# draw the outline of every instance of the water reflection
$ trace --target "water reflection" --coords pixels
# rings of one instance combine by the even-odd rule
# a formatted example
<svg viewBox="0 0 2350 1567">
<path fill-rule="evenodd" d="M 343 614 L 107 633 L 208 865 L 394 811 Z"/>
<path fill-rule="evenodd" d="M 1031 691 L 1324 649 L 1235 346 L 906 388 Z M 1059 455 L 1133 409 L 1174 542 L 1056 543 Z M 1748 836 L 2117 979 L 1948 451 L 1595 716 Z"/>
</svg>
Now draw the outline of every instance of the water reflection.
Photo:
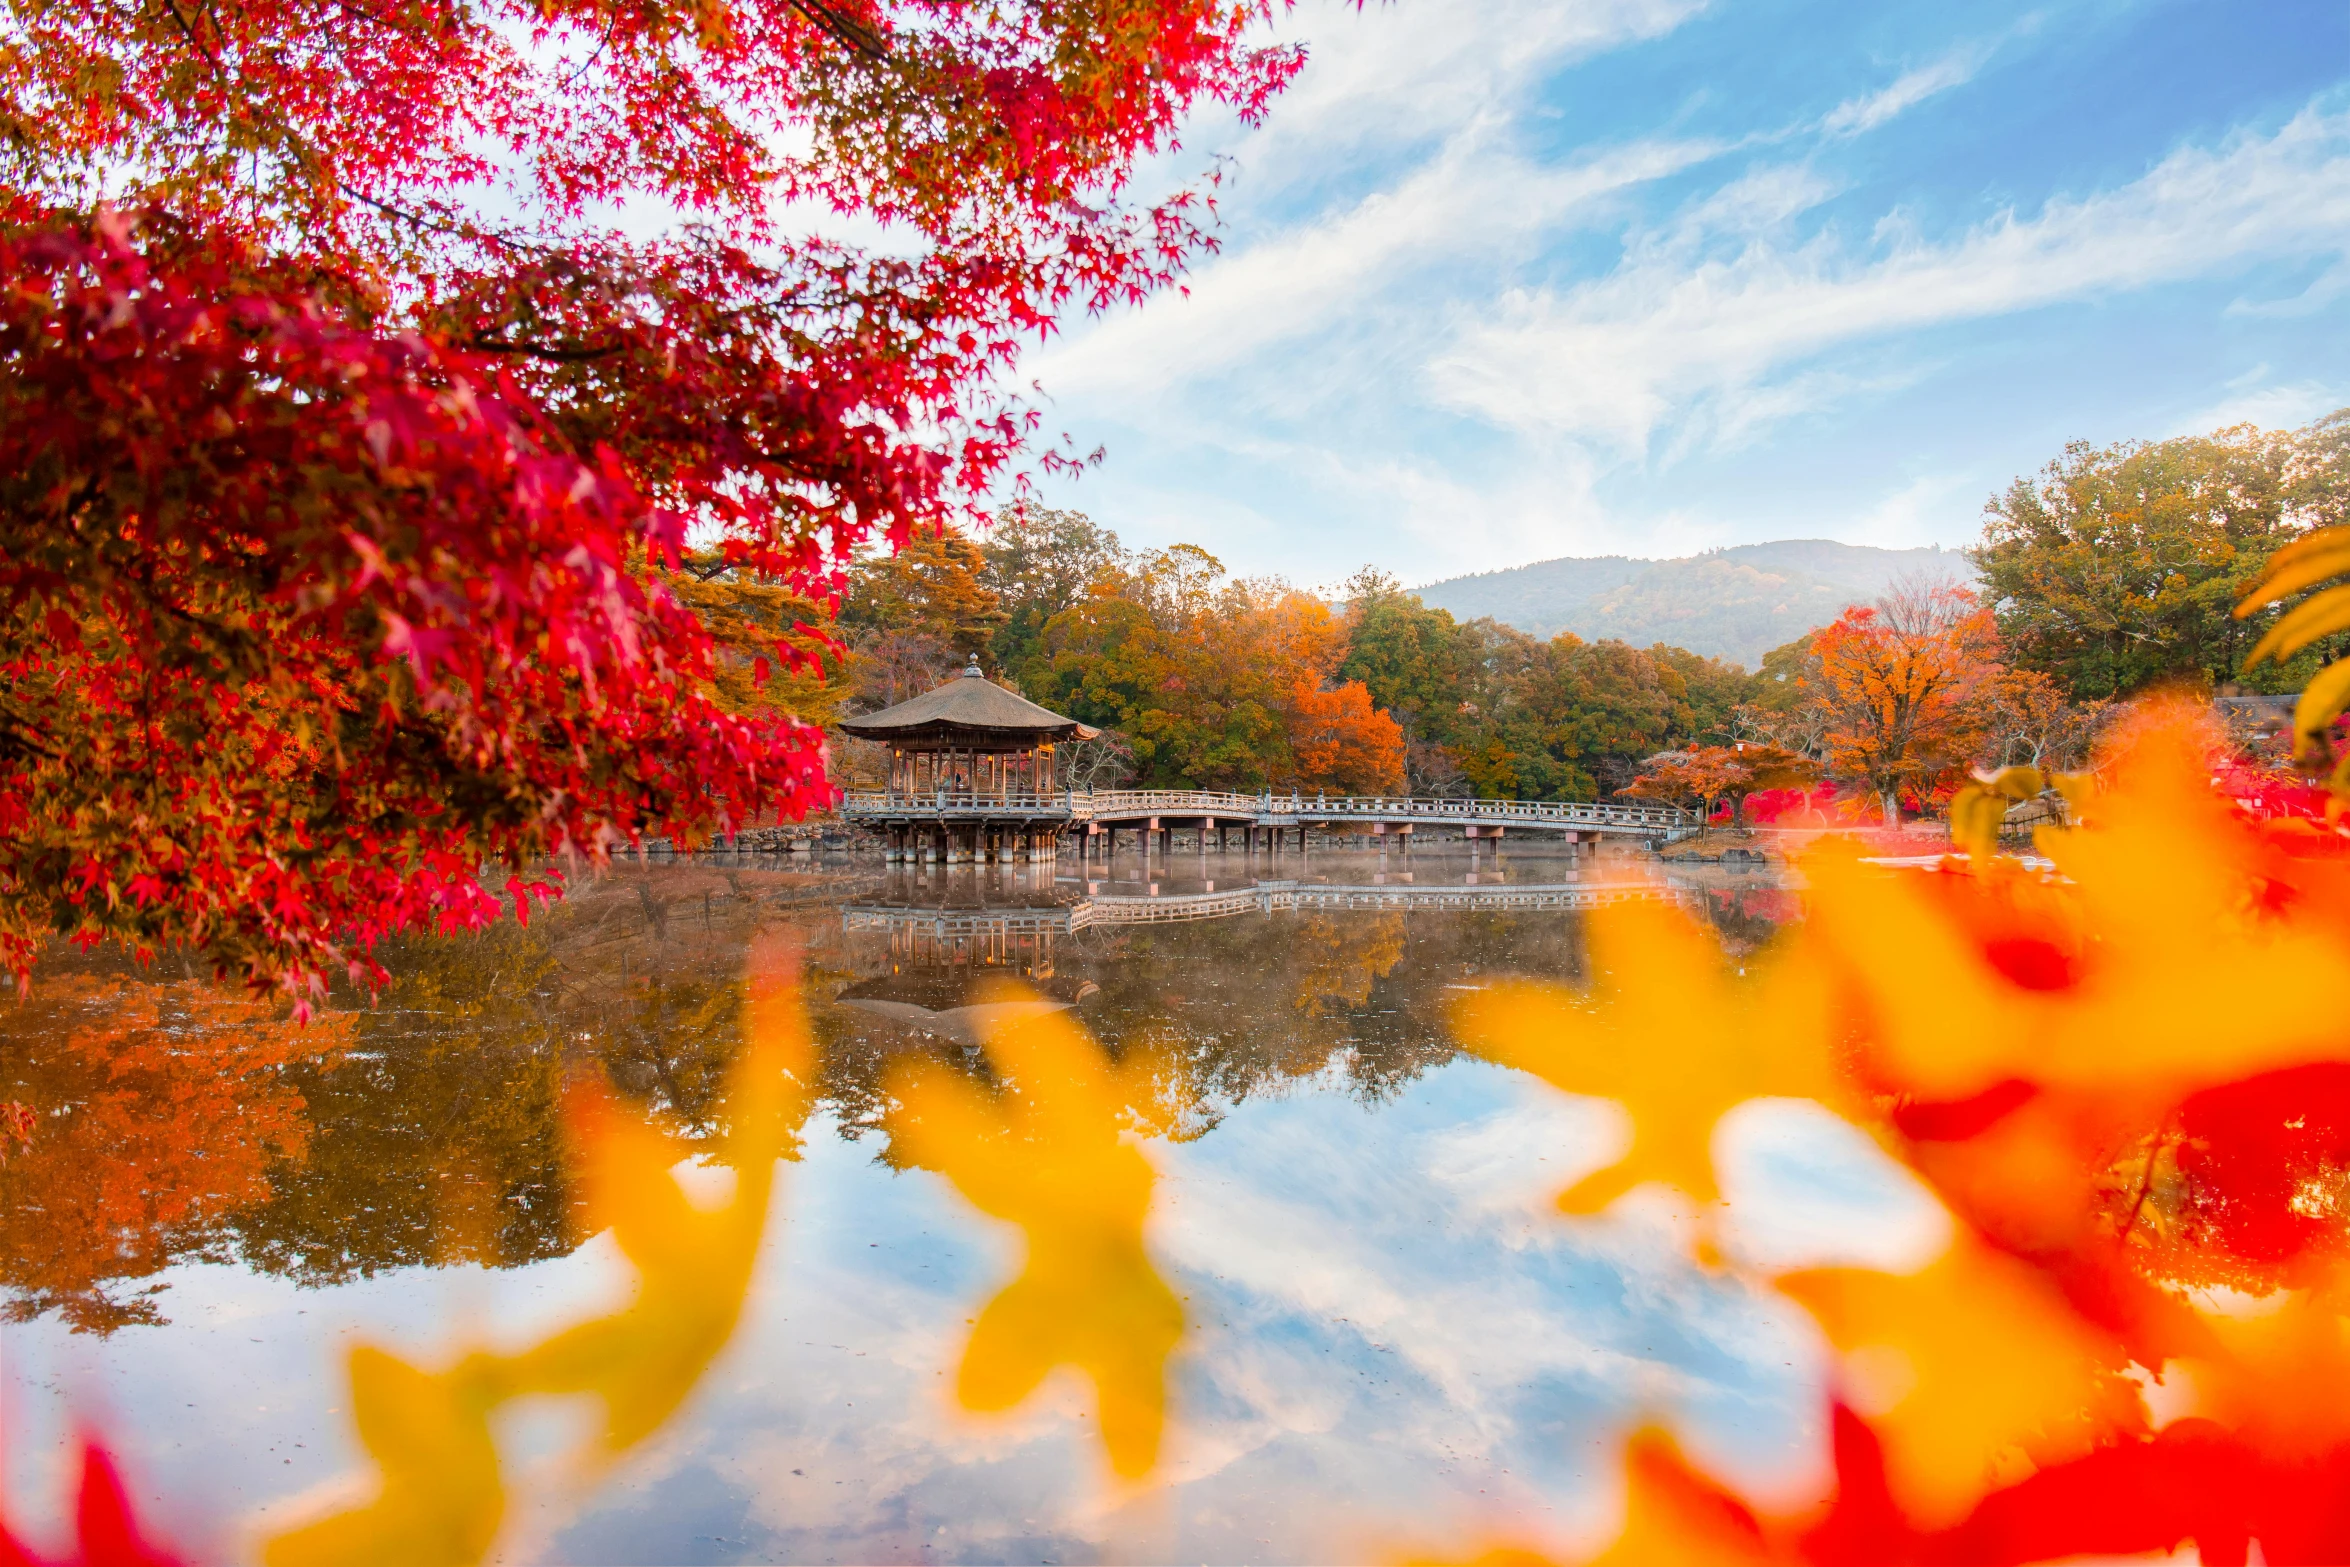
<svg viewBox="0 0 2350 1567">
<path fill-rule="evenodd" d="M 752 1322 L 692 1420 L 578 1521 L 547 1520 L 531 1551 L 557 1561 L 1085 1559 L 1113 1549 L 1226 1560 L 1330 1548 L 1339 1525 L 1284 1500 L 1298 1491 L 1429 1523 L 1446 1510 L 1525 1510 L 1535 1523 L 1584 1494 L 1606 1416 L 1644 1398 L 1727 1421 L 1733 1463 L 1764 1467 L 1800 1433 L 1804 1355 L 1772 1312 L 1687 1272 L 1669 1247 L 1560 1227 L 1540 1201 L 1613 1135 L 1607 1114 L 1458 1056 L 1443 1026 L 1447 1002 L 1498 973 L 1580 974 L 1580 922 L 1571 906 L 1528 905 L 1528 892 L 1646 887 L 1628 863 L 1313 854 L 1269 888 L 1241 855 L 1166 865 L 950 867 L 897 878 L 690 864 L 617 872 L 525 929 L 396 948 L 393 986 L 373 1005 L 351 995 L 306 1031 L 260 1005 L 191 985 L 92 971 L 53 982 L 0 1026 L 0 1067 L 38 1117 L 32 1150 L 0 1167 L 13 1405 L 74 1364 L 125 1414 L 179 1412 L 225 1375 L 309 1434 L 299 1454 L 260 1440 L 132 1447 L 161 1490 L 259 1508 L 329 1476 L 351 1455 L 336 1428 L 330 1351 L 304 1314 L 328 1301 L 348 1320 L 409 1323 L 428 1353 L 450 1281 L 476 1280 L 473 1310 L 544 1313 L 607 1288 L 609 1258 L 584 1240 L 561 1160 L 557 1099 L 567 1074 L 593 1070 L 691 1144 L 715 1139 L 717 1091 L 738 1044 L 742 953 L 755 930 L 788 924 L 803 943 L 824 1095 Z M 1191 1304 L 1177 1399 L 1173 1502 L 1101 1510 L 1076 1395 L 983 1426 L 947 1416 L 942 1391 L 964 1318 L 1006 1266 L 1003 1244 L 927 1172 L 904 1169 L 882 1126 L 890 1063 L 918 1051 L 972 1073 L 983 982 L 1017 976 L 1124 1059 L 1145 1053 L 1161 1092 L 1138 1116 L 1170 1176 L 1153 1237 Z M 1739 942 L 1765 940 L 1785 897 L 1753 879 L 1674 885 Z M 1258 901 L 1215 918 L 1088 917 L 1088 909 L 1234 895 Z M 44 1477 L 36 1466 L 11 1477 L 35 1512 Z"/>
<path fill-rule="evenodd" d="M 565 1074 L 591 1067 L 691 1143 L 714 1139 L 713 1104 L 736 1045 L 742 950 L 761 924 L 790 923 L 805 943 L 825 1085 L 844 1137 L 878 1136 L 886 1061 L 899 1050 L 941 1049 L 977 1071 L 975 980 L 1008 974 L 1070 1009 L 1116 1054 L 1143 1048 L 1180 1065 L 1185 1103 L 1166 1122 L 1196 1137 L 1247 1098 L 1325 1072 L 1368 1103 L 1456 1053 L 1442 1026 L 1446 999 L 1490 971 L 1578 975 L 1578 923 L 1531 898 L 1657 896 L 1656 884 L 1608 864 L 1421 854 L 1407 882 L 1379 883 L 1365 853 L 1310 856 L 1309 876 L 1264 883 L 1246 856 L 1185 857 L 1149 882 L 1117 874 L 1144 867 L 960 866 L 872 877 L 680 865 L 615 873 L 524 930 L 507 923 L 475 938 L 398 942 L 384 954 L 395 980 L 375 1002 L 348 994 L 307 1030 L 273 1007 L 189 981 L 94 968 L 47 983 L 0 1028 L 8 1091 L 37 1114 L 31 1149 L 0 1167 L 0 1275 L 14 1320 L 49 1312 L 93 1332 L 163 1321 L 161 1295 L 127 1288 L 186 1258 L 224 1259 L 317 1286 L 425 1264 L 515 1266 L 564 1253 L 579 1241 L 561 1160 L 557 1105 Z M 1733 941 L 1758 942 L 1793 910 L 1791 894 L 1763 885 L 1708 888 L 1680 882 L 1665 893 L 1705 909 Z M 1194 912 L 1215 896 L 1235 902 L 1210 916 Z"/>
<path fill-rule="evenodd" d="M 272 1174 L 307 1158 L 312 1125 L 300 1078 L 315 1062 L 337 1058 L 352 1036 L 345 1017 L 304 1031 L 264 1006 L 192 981 L 139 983 L 116 977 L 69 975 L 47 983 L 9 1010 L 5 1096 L 27 1105 L 35 1118 L 23 1151 L 0 1166 L 0 1280 L 7 1284 L 6 1319 L 18 1323 L 53 1311 L 77 1331 L 107 1332 L 163 1320 L 156 1298 L 164 1286 L 136 1287 L 184 1257 L 225 1257 L 243 1250 L 241 1225 L 272 1195 Z"/>
</svg>

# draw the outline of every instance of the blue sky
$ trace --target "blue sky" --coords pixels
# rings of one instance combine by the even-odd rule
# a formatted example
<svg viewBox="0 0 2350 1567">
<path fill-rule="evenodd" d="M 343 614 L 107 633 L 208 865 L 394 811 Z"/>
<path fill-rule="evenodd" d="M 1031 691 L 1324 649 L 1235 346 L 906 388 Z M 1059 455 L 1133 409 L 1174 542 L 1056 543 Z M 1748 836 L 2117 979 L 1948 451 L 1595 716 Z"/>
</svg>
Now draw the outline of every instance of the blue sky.
<svg viewBox="0 0 2350 1567">
<path fill-rule="evenodd" d="M 2069 0 L 1936 6 L 1788 0 L 1409 0 L 1367 6 L 1304 0 L 1284 31 L 1309 41 L 1314 62 L 1260 131 L 1203 121 L 1160 176 L 1230 157 L 1224 250 L 1195 269 L 1190 294 L 1077 326 L 1029 358 L 1050 428 L 1107 451 L 1104 466 L 1045 491 L 1144 545 L 1196 541 L 1237 571 L 1329 585 L 1368 561 L 1414 582 L 1566 554 L 1668 555 L 1787 536 L 1894 545 L 1971 543 L 1987 496 L 2080 438 L 2100 443 L 2205 430 L 2242 420 L 2289 427 L 2350 401 L 2350 9 L 2336 0 Z"/>
</svg>

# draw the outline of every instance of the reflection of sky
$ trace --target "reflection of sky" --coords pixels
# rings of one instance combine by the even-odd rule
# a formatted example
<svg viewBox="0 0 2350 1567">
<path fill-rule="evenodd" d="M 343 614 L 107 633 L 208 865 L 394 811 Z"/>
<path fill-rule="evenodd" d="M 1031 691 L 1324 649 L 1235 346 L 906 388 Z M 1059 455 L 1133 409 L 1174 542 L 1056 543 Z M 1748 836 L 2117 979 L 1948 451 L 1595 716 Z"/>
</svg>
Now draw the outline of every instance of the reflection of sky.
<svg viewBox="0 0 2350 1567">
<path fill-rule="evenodd" d="M 751 1316 L 676 1428 L 581 1496 L 539 1488 L 515 1508 L 514 1558 L 572 1563 L 1359 1559 L 1401 1542 L 1454 1543 L 1497 1529 L 1567 1542 L 1607 1527 L 1613 1441 L 1643 1408 L 1669 1420 L 1704 1457 L 1756 1487 L 1797 1480 L 1817 1462 L 1819 1349 L 1797 1317 L 1679 1259 L 1663 1207 L 1642 1200 L 1597 1225 L 1569 1225 L 1546 1199 L 1621 1143 L 1620 1113 L 1473 1061 L 1430 1072 L 1390 1103 L 1367 1108 L 1328 1081 L 1236 1107 L 1200 1142 L 1153 1150 L 1167 1176 L 1152 1239 L 1190 1314 L 1161 1486 L 1115 1494 L 1092 1447 L 1086 1391 L 1063 1379 L 1011 1417 L 983 1422 L 952 1412 L 949 1390 L 964 1321 L 1015 1260 L 1014 1244 L 928 1173 L 897 1174 L 818 1127 L 783 1189 L 789 1221 L 769 1249 Z M 288 1497 L 314 1497 L 357 1460 L 341 1423 L 332 1348 L 354 1323 L 423 1358 L 469 1323 L 512 1339 L 593 1308 L 617 1288 L 611 1253 L 600 1242 L 571 1257 L 504 1274 L 412 1272 L 316 1292 L 210 1265 L 169 1274 L 168 1327 L 75 1339 L 50 1321 L 7 1327 L 5 1394 L 17 1505 L 48 1513 L 61 1408 L 101 1411 L 145 1491 L 231 1526 Z M 1781 1261 L 1912 1254 L 1932 1220 L 1858 1135 L 1806 1107 L 1762 1104 L 1740 1111 L 1722 1140 L 1740 1247 Z M 562 1421 L 540 1417 L 508 1430 L 517 1447 L 546 1453 L 563 1441 Z"/>
</svg>

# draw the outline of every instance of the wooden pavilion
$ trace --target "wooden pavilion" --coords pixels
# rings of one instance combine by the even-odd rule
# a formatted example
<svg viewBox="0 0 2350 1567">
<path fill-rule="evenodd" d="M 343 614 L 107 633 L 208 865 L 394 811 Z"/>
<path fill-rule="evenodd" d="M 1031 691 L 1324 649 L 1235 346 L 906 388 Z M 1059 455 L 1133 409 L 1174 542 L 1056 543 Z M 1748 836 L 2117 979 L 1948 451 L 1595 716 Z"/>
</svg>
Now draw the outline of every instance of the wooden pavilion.
<svg viewBox="0 0 2350 1567">
<path fill-rule="evenodd" d="M 886 859 L 958 862 L 1038 858 L 1057 853 L 1057 839 L 1072 817 L 1072 804 L 1055 777 L 1055 745 L 1099 732 L 985 679 L 975 656 L 959 677 L 923 695 L 871 715 L 840 721 L 842 732 L 890 747 L 889 783 L 886 791 L 853 795 L 842 806 L 846 820 L 886 835 Z"/>
</svg>

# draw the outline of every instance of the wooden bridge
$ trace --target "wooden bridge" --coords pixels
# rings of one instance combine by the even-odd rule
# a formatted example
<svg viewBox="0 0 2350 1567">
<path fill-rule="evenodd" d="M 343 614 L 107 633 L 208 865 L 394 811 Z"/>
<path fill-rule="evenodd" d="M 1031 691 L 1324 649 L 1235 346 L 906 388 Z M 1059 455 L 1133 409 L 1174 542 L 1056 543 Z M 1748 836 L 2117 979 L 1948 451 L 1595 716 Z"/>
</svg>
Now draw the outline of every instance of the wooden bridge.
<svg viewBox="0 0 2350 1567">
<path fill-rule="evenodd" d="M 1063 835 L 1073 835 L 1083 855 L 1115 852 L 1119 832 L 1130 832 L 1147 857 L 1155 836 L 1160 854 L 1170 853 L 1176 829 L 1196 833 L 1197 849 L 1226 848 L 1237 831 L 1247 851 L 1279 852 L 1292 831 L 1302 851 L 1309 831 L 1351 830 L 1408 841 L 1415 828 L 1460 827 L 1469 838 L 1499 839 L 1511 828 L 1559 834 L 1570 843 L 1591 845 L 1611 836 L 1664 843 L 1696 829 L 1695 818 L 1670 805 L 1401 797 L 1378 797 L 1168 790 L 1069 791 L 1053 794 L 935 791 L 850 792 L 839 809 L 844 821 L 888 836 L 888 858 L 956 861 L 1039 857 L 1056 851 Z"/>
</svg>

